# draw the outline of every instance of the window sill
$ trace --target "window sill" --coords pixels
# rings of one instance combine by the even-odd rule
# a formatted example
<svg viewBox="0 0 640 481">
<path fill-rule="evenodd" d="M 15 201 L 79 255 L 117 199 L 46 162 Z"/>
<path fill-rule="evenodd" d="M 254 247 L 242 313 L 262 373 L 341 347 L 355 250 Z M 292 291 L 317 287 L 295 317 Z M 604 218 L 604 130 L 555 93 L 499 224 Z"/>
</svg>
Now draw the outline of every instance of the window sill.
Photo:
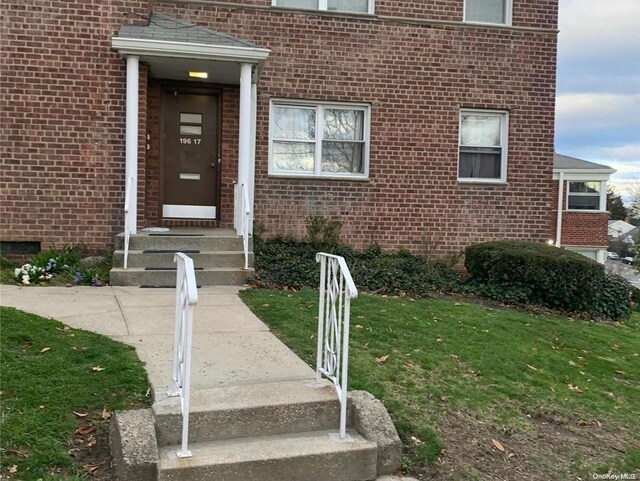
<svg viewBox="0 0 640 481">
<path fill-rule="evenodd" d="M 268 173 L 269 178 L 304 180 L 312 180 L 316 181 L 321 180 L 340 181 L 357 182 L 369 182 L 372 180 L 368 177 L 358 176 L 340 176 L 318 175 L 308 175 L 290 174 L 286 174 Z"/>
<path fill-rule="evenodd" d="M 457 182 L 458 185 L 462 185 L 485 186 L 507 186 L 509 185 L 507 181 L 499 180 L 493 180 L 471 179 L 458 179 Z"/>
<path fill-rule="evenodd" d="M 273 5 L 269 9 L 276 11 L 287 13 L 296 13 L 317 14 L 329 16 L 343 16 L 371 20 L 379 18 L 375 13 L 361 12 L 353 12 L 334 10 L 329 10 L 311 9 L 291 7 L 285 7 Z"/>
<path fill-rule="evenodd" d="M 565 209 L 564 212 L 574 213 L 578 213 L 599 214 L 604 214 L 609 212 L 605 210 L 600 210 L 580 209 Z"/>
<path fill-rule="evenodd" d="M 508 28 L 512 27 L 512 23 L 499 23 L 483 22 L 475 21 L 463 20 L 463 23 L 469 25 L 475 26 L 490 27 L 497 27 Z"/>
</svg>

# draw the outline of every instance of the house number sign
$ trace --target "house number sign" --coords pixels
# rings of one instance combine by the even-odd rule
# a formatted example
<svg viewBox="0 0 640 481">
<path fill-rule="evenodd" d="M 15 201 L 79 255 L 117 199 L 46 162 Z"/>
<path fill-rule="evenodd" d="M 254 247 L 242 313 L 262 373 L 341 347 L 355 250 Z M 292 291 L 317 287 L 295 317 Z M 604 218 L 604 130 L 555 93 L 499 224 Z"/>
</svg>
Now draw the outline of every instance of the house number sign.
<svg viewBox="0 0 640 481">
<path fill-rule="evenodd" d="M 201 139 L 197 138 L 194 139 L 186 137 L 181 137 L 180 139 L 180 143 L 183 144 L 192 144 L 197 145 L 201 143 Z"/>
</svg>

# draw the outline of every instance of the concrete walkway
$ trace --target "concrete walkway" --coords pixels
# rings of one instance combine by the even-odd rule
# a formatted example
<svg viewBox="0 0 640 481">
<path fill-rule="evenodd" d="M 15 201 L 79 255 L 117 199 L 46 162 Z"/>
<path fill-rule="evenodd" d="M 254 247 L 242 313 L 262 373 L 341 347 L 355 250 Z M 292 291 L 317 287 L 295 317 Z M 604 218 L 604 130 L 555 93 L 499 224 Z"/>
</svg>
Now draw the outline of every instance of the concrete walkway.
<svg viewBox="0 0 640 481">
<path fill-rule="evenodd" d="M 175 289 L 144 289 L 137 287 L 23 287 L 2 285 L 0 289 L 0 304 L 61 321 L 72 327 L 93 331 L 134 346 L 140 359 L 145 363 L 150 382 L 158 390 L 169 385 L 171 378 Z M 203 287 L 198 290 L 199 301 L 194 311 L 194 333 L 192 367 L 192 388 L 196 390 L 216 387 L 284 381 L 314 379 L 315 372 L 302 361 L 269 331 L 268 327 L 247 308 L 238 296 L 239 288 L 227 286 Z"/>
</svg>

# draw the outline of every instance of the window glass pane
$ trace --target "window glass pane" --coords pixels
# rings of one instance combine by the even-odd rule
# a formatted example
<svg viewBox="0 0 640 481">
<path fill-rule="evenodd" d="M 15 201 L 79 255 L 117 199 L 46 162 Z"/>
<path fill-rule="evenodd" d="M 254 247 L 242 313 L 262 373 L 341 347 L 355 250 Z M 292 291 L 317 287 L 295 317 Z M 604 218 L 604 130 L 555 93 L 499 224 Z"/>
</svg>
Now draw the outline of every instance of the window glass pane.
<svg viewBox="0 0 640 481">
<path fill-rule="evenodd" d="M 273 145 L 273 166 L 275 170 L 289 171 L 314 172 L 315 152 L 315 144 L 306 142 L 280 142 L 276 141 Z"/>
<path fill-rule="evenodd" d="M 465 20 L 471 21 L 502 24 L 506 23 L 506 0 L 466 0 L 466 16 Z"/>
<path fill-rule="evenodd" d="M 327 4 L 328 10 L 344 11 L 351 12 L 368 12 L 368 6 L 369 0 L 328 0 Z"/>
<path fill-rule="evenodd" d="M 460 151 L 459 178 L 501 179 L 501 153 L 499 150 L 492 152 L 480 152 Z"/>
<path fill-rule="evenodd" d="M 273 137 L 276 139 L 301 140 L 315 140 L 315 131 L 316 113 L 315 109 L 295 107 L 288 107 L 276 106 L 274 109 L 274 115 L 273 124 L 274 128 Z"/>
<path fill-rule="evenodd" d="M 461 144 L 471 146 L 501 146 L 501 117 L 494 115 L 490 116 L 475 114 L 463 114 L 461 122 Z"/>
<path fill-rule="evenodd" d="M 593 250 L 573 250 L 573 252 L 584 256 L 588 258 L 593 260 L 597 260 L 597 251 Z"/>
<path fill-rule="evenodd" d="M 599 210 L 600 201 L 600 197 L 598 193 L 598 195 L 569 195 L 568 200 L 568 209 L 589 210 Z"/>
<path fill-rule="evenodd" d="M 180 134 L 183 135 L 198 135 L 198 136 L 202 135 L 202 128 L 201 126 L 191 125 L 187 125 L 181 124 L 180 127 Z"/>
<path fill-rule="evenodd" d="M 569 182 L 569 192 L 574 193 L 600 193 L 600 182 Z"/>
<path fill-rule="evenodd" d="M 363 140 L 363 128 L 364 112 L 356 110 L 332 109 L 324 109 L 324 138 L 334 140 Z"/>
<path fill-rule="evenodd" d="M 318 0 L 277 0 L 277 6 L 282 7 L 302 8 L 311 9 L 318 9 Z"/>
<path fill-rule="evenodd" d="M 341 142 L 332 142 L 326 141 L 322 143 L 322 172 L 345 173 L 364 173 L 363 152 L 363 143 Z"/>
<path fill-rule="evenodd" d="M 180 113 L 180 123 L 190 123 L 201 124 L 202 122 L 202 114 L 182 113 Z"/>
</svg>

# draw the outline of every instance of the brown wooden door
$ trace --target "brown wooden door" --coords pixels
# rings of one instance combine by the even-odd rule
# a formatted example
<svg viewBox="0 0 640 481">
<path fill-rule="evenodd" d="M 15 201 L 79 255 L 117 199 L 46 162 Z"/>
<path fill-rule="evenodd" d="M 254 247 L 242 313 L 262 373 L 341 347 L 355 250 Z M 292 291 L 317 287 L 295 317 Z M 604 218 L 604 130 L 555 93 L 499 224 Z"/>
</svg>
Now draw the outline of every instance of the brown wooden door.
<svg viewBox="0 0 640 481">
<path fill-rule="evenodd" d="M 202 95 L 167 91 L 165 97 L 164 107 L 163 170 L 163 217 L 205 219 L 216 219 L 218 215 L 216 203 L 217 198 L 218 152 L 218 98 L 214 95 Z"/>
</svg>

